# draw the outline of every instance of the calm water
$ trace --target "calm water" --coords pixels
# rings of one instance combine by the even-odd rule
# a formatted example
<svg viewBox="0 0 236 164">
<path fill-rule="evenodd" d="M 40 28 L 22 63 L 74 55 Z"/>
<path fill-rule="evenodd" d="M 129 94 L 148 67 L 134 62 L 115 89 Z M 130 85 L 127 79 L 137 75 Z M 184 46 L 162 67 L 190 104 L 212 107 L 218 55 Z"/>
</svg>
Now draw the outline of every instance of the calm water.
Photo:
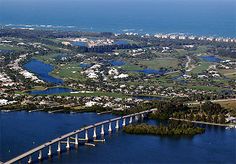
<svg viewBox="0 0 236 164">
<path fill-rule="evenodd" d="M 207 128 L 206 133 L 192 137 L 184 137 L 180 138 L 152 136 L 143 136 L 129 135 L 122 132 L 116 133 L 114 132 L 111 137 L 106 136 L 106 142 L 97 144 L 96 147 L 86 147 L 81 145 L 77 151 L 73 150 L 68 153 L 63 153 L 59 160 L 58 156 L 54 156 L 51 162 L 56 163 L 148 163 L 174 163 L 235 163 L 236 159 L 235 155 L 236 151 L 236 129 L 226 130 L 221 127 L 211 127 L 213 126 Z M 76 114 L 51 114 L 40 112 L 36 113 L 18 112 L 13 113 L 0 113 L 1 121 L 0 127 L 1 131 L 0 154 L 0 159 L 4 161 L 26 151 L 35 146 L 48 141 L 65 133 L 78 129 L 83 126 L 107 119 L 115 117 L 111 115 L 97 115 L 92 113 Z M 46 156 L 46 152 L 44 152 L 44 156 Z M 54 151 L 57 148 L 53 147 Z"/>
<path fill-rule="evenodd" d="M 20 24 L 37 25 L 41 27 L 70 26 L 66 28 L 73 29 L 75 25 L 79 30 L 100 31 L 127 32 L 152 33 L 162 32 L 165 33 L 188 33 L 200 35 L 212 35 L 232 37 L 236 37 L 236 0 L 98 0 L 18 0 L 0 0 L 0 24 Z"/>
<path fill-rule="evenodd" d="M 134 98 L 145 100 L 161 100 L 161 97 L 145 96 L 134 96 Z"/>
<path fill-rule="evenodd" d="M 36 95 L 43 95 L 47 94 L 45 95 L 55 94 L 59 94 L 64 93 L 73 92 L 74 90 L 67 88 L 49 88 L 45 90 L 35 90 L 28 92 L 29 94 Z"/>
<path fill-rule="evenodd" d="M 142 70 L 138 70 L 135 72 L 140 72 L 146 74 L 157 74 L 162 75 L 166 73 L 168 71 L 164 70 L 160 70 L 148 69 L 144 69 Z"/>
<path fill-rule="evenodd" d="M 53 66 L 37 60 L 30 60 L 29 62 L 24 65 L 24 68 L 33 73 L 37 75 L 38 77 L 46 82 L 51 83 L 57 84 L 61 84 L 64 82 L 61 79 L 55 78 L 49 75 L 49 73 L 53 71 L 54 69 L 54 67 Z"/>
<path fill-rule="evenodd" d="M 77 41 L 79 42 L 73 42 L 73 46 L 87 47 L 89 45 L 85 42 L 81 42 Z"/>
<path fill-rule="evenodd" d="M 212 62 L 217 62 L 218 63 L 222 61 L 223 60 L 214 56 L 202 56 L 201 59 L 205 60 L 203 61 Z"/>
<path fill-rule="evenodd" d="M 83 63 L 81 63 L 80 66 L 82 68 L 87 68 L 91 66 L 91 64 Z"/>
<path fill-rule="evenodd" d="M 119 40 L 115 42 L 114 43 L 114 44 L 119 45 L 127 45 L 128 43 L 128 41 L 123 40 Z"/>
<path fill-rule="evenodd" d="M 125 62 L 116 60 L 113 60 L 108 62 L 113 66 L 122 66 L 126 64 Z"/>
</svg>

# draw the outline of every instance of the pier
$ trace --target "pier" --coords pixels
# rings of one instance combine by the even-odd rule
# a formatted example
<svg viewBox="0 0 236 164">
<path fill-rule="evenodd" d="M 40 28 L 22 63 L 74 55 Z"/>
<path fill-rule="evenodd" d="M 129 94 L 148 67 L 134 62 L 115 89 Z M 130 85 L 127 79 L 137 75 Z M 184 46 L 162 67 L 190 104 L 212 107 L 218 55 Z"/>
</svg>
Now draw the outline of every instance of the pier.
<svg viewBox="0 0 236 164">
<path fill-rule="evenodd" d="M 97 137 L 97 129 L 101 130 L 100 131 L 100 136 L 104 136 L 106 131 L 105 126 L 105 125 L 109 125 L 108 126 L 107 132 L 111 133 L 113 129 L 112 128 L 112 124 L 115 124 L 115 129 L 117 130 L 129 124 L 133 123 L 138 120 L 143 118 L 148 114 L 156 111 L 158 109 L 152 109 L 144 111 L 141 112 L 128 115 L 111 119 L 96 123 L 92 125 L 87 126 L 74 131 L 61 136 L 54 139 L 41 145 L 30 150 L 4 163 L 5 164 L 10 164 L 19 162 L 24 159 L 28 159 L 28 163 L 32 163 L 34 159 L 32 159 L 32 156 L 36 154 L 38 156 L 38 160 L 42 160 L 43 158 L 43 151 L 47 150 L 48 152 L 47 156 L 51 157 L 54 151 L 60 153 L 63 149 L 62 145 L 67 145 L 64 147 L 68 150 L 70 150 L 70 148 L 73 144 L 77 148 L 80 141 L 85 141 L 87 146 L 95 146 L 94 144 L 90 143 L 88 143 L 89 139 L 92 138 L 94 142 L 102 142 L 106 141 L 104 139 L 98 140 Z M 89 136 L 88 130 L 93 130 L 93 136 Z M 83 133 L 84 134 L 84 138 L 78 138 L 78 135 Z M 53 150 L 52 148 L 53 144 L 57 146 L 57 150 Z M 120 124 L 121 122 L 122 126 L 120 128 Z M 134 117 L 134 122 L 133 120 Z"/>
<path fill-rule="evenodd" d="M 219 126 L 226 127 L 230 127 L 230 124 L 225 124 L 215 123 L 200 121 L 193 121 L 185 119 L 171 118 L 168 119 L 172 120 L 181 121 L 194 123 L 197 124 L 203 124 L 208 125 Z"/>
</svg>

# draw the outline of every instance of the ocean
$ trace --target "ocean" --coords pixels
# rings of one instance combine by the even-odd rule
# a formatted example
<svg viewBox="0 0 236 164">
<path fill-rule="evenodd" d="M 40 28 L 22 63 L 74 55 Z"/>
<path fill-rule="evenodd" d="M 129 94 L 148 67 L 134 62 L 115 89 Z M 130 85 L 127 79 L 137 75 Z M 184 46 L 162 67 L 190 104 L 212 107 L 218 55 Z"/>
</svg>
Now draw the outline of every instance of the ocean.
<svg viewBox="0 0 236 164">
<path fill-rule="evenodd" d="M 129 32 L 144 33 L 148 33 L 152 34 L 157 33 L 180 33 L 211 36 L 236 37 L 236 0 L 0 0 L 0 24 L 9 26 L 22 25 L 33 25 L 38 27 L 53 28 L 51 27 L 73 29 L 85 31 L 107 31 L 119 33 Z"/>
</svg>

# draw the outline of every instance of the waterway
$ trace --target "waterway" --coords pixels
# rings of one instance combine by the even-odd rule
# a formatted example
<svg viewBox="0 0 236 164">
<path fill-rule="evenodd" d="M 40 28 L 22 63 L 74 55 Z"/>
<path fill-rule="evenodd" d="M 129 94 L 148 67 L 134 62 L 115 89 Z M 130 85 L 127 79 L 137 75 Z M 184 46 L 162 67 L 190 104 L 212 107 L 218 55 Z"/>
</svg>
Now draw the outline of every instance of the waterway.
<svg viewBox="0 0 236 164">
<path fill-rule="evenodd" d="M 200 58 L 207 62 L 214 62 L 218 63 L 222 61 L 223 60 L 214 56 L 201 56 Z"/>
<path fill-rule="evenodd" d="M 236 163 L 236 140 L 236 129 L 227 130 L 223 127 L 207 126 L 204 134 L 191 137 L 165 137 L 142 135 L 132 135 L 126 134 L 121 131 L 118 133 L 113 133 L 111 137 L 106 136 L 106 142 L 97 144 L 96 147 L 92 147 L 80 146 L 78 150 L 72 150 L 69 152 L 65 152 L 59 157 L 54 155 L 50 162 L 44 160 L 44 163 L 128 163 L 184 163 L 210 163 Z M 70 114 L 50 114 L 43 112 L 38 112 L 32 113 L 24 112 L 0 113 L 0 127 L 1 131 L 0 136 L 0 161 L 5 161 L 30 149 L 36 146 L 68 132 L 81 128 L 82 126 L 92 124 L 99 121 L 109 119 L 115 117 L 115 116 L 109 114 L 103 115 L 99 115 L 92 113 Z M 44 156 L 46 156 L 46 152 L 44 152 Z M 53 147 L 54 151 L 57 148 Z"/>
<path fill-rule="evenodd" d="M 74 90 L 68 88 L 64 88 L 57 87 L 53 88 L 49 88 L 45 90 L 33 90 L 27 93 L 34 95 L 47 95 L 58 94 L 65 93 L 74 92 Z"/>
<path fill-rule="evenodd" d="M 150 100 L 148 101 L 153 100 L 161 100 L 162 98 L 161 97 L 147 96 L 134 96 L 134 98 L 145 100 Z"/>
<path fill-rule="evenodd" d="M 146 74 L 156 74 L 163 75 L 168 71 L 166 70 L 159 70 L 149 69 L 145 69 L 143 70 L 136 70 L 136 72 L 140 72 Z"/>
<path fill-rule="evenodd" d="M 39 78 L 46 82 L 56 84 L 62 84 L 63 82 L 63 80 L 56 78 L 55 78 L 48 74 L 54 70 L 54 67 L 52 65 L 44 63 L 44 62 L 38 60 L 32 59 L 34 60 L 31 60 L 23 66 L 24 68 L 30 72 L 34 73 Z"/>
<path fill-rule="evenodd" d="M 124 61 L 112 60 L 108 62 L 113 66 L 122 66 L 126 64 Z"/>
</svg>

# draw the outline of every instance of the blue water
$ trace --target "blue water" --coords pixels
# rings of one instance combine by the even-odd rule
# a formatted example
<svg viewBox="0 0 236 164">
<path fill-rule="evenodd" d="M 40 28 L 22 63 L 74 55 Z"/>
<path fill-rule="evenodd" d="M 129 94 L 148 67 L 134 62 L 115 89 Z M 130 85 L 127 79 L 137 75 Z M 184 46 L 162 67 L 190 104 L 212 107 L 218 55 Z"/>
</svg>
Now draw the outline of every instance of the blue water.
<svg viewBox="0 0 236 164">
<path fill-rule="evenodd" d="M 161 100 L 161 97 L 145 96 L 134 96 L 134 98 L 145 100 Z"/>
<path fill-rule="evenodd" d="M 48 88 L 50 89 L 42 90 L 35 90 L 28 92 L 29 94 L 36 95 L 46 95 L 57 94 L 66 93 L 73 92 L 74 90 L 66 88 Z"/>
<path fill-rule="evenodd" d="M 146 69 L 142 70 L 136 70 L 136 72 L 140 72 L 146 74 L 157 74 L 162 75 L 166 73 L 168 71 L 164 70 L 159 70 L 149 69 Z"/>
<path fill-rule="evenodd" d="M 15 51 L 11 50 L 1 50 L 0 48 L 0 53 L 2 54 L 13 53 Z"/>
<path fill-rule="evenodd" d="M 80 145 L 78 150 L 72 150 L 69 152 L 65 152 L 59 157 L 55 154 L 51 162 L 44 162 L 47 163 L 129 163 L 210 163 L 236 163 L 236 144 L 235 140 L 236 136 L 236 129 L 226 130 L 222 127 L 207 126 L 205 134 L 197 135 L 193 137 L 165 137 L 141 135 L 131 135 L 121 132 L 117 133 L 113 132 L 111 137 L 106 136 L 106 141 L 104 144 L 100 143 L 96 144 L 96 147 L 87 147 Z M 99 115 L 91 113 L 75 114 L 50 114 L 42 112 L 30 113 L 24 112 L 0 113 L 0 126 L 1 130 L 0 155 L 0 160 L 5 161 L 34 147 L 45 142 L 86 125 L 92 124 L 102 120 L 113 118 L 115 116 L 109 115 Z M 54 153 L 57 147 L 53 146 Z M 92 131 L 90 131 L 90 137 L 92 137 Z M 85 137 L 81 133 L 80 138 Z M 46 157 L 46 151 L 44 151 L 44 157 Z M 105 128 L 107 133 L 108 126 L 106 126 Z M 33 159 L 37 159 L 35 155 Z M 62 146 L 65 150 L 65 145 Z M 97 132 L 100 130 L 98 127 Z"/>
<path fill-rule="evenodd" d="M 217 62 L 217 63 L 222 61 L 223 60 L 214 56 L 202 56 L 201 59 L 205 60 L 203 61 L 212 62 Z"/>
<path fill-rule="evenodd" d="M 38 77 L 46 82 L 51 83 L 58 84 L 62 84 L 63 82 L 63 80 L 56 78 L 53 77 L 48 74 L 53 71 L 54 67 L 51 65 L 45 63 L 38 60 L 32 59 L 34 60 L 31 60 L 27 63 L 24 65 L 24 68 L 33 73 L 37 75 Z"/>
<path fill-rule="evenodd" d="M 119 40 L 115 42 L 114 43 L 114 44 L 119 45 L 127 45 L 128 43 L 128 41 L 123 40 Z"/>
<path fill-rule="evenodd" d="M 74 47 L 75 46 L 86 47 L 87 45 L 87 43 L 85 42 L 73 42 Z"/>
<path fill-rule="evenodd" d="M 166 33 L 184 33 L 200 35 L 211 35 L 230 37 L 236 37 L 236 0 L 98 0 L 56 0 L 0 0 L 0 24 L 16 24 L 64 26 L 70 26 L 69 29 L 72 29 L 75 25 L 79 30 L 98 31 L 126 32 L 155 33 L 159 32 Z"/>
<path fill-rule="evenodd" d="M 91 66 L 91 64 L 83 63 L 81 63 L 80 66 L 82 68 L 87 68 Z"/>
<path fill-rule="evenodd" d="M 112 66 L 121 66 L 125 65 L 125 62 L 116 60 L 111 60 L 113 61 L 109 61 Z"/>
</svg>

